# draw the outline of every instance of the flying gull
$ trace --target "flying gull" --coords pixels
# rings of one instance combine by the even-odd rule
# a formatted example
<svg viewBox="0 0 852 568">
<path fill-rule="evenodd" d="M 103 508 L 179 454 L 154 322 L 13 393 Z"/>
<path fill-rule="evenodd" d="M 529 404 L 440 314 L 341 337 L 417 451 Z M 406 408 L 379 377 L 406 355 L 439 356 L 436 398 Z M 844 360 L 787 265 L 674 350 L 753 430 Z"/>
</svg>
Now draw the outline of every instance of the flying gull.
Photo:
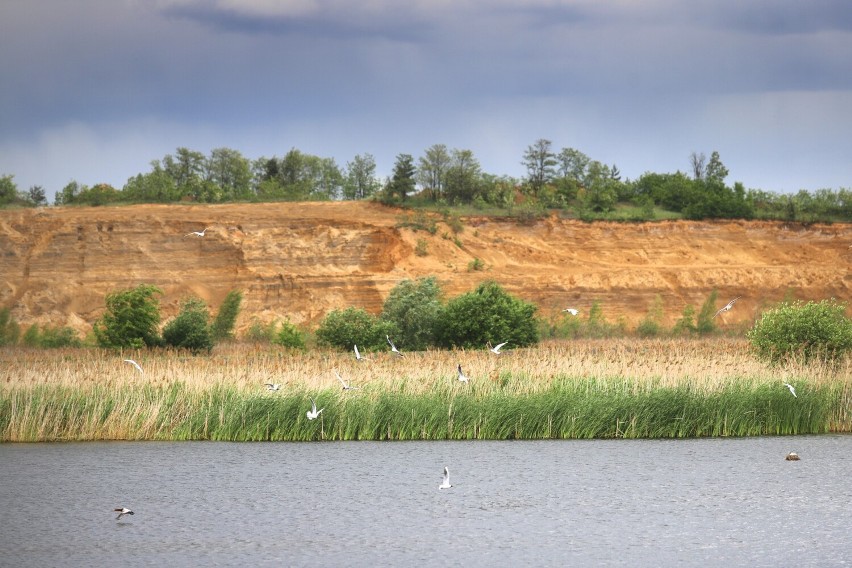
<svg viewBox="0 0 852 568">
<path fill-rule="evenodd" d="M 200 231 L 194 231 L 186 234 L 185 237 L 194 235 L 200 237 L 204 237 L 206 232 L 210 227 L 206 227 L 204 230 Z"/>
<path fill-rule="evenodd" d="M 732 300 L 727 304 L 716 312 L 713 317 L 712 319 L 719 315 L 721 313 L 730 311 L 733 306 L 741 297 L 740 295 Z"/>
<path fill-rule="evenodd" d="M 574 316 L 577 316 L 579 312 L 577 309 L 573 308 L 567 308 L 561 311 L 566 312 L 567 312 Z"/>
<path fill-rule="evenodd" d="M 134 512 L 132 510 L 122 507 L 124 508 L 115 508 L 114 511 L 118 513 L 118 515 L 115 519 L 120 519 L 122 516 L 127 515 L 134 515 Z"/>
<path fill-rule="evenodd" d="M 367 360 L 366 358 L 361 356 L 356 344 L 354 344 L 354 349 L 355 357 L 357 361 Z"/>
<path fill-rule="evenodd" d="M 131 364 L 141 373 L 139 374 L 144 374 L 142 367 L 136 362 L 134 360 L 130 359 L 126 359 L 123 361 Z"/>
<path fill-rule="evenodd" d="M 336 370 L 334 370 L 335 375 L 342 385 L 343 386 L 343 390 L 357 390 L 361 387 L 355 387 L 348 385 Z"/>
<path fill-rule="evenodd" d="M 312 407 L 311 411 L 307 411 L 306 414 L 308 420 L 315 420 L 324 409 L 317 410 L 315 402 L 311 397 Z"/>
<path fill-rule="evenodd" d="M 276 383 L 265 383 L 267 390 L 272 391 L 277 391 L 280 389 L 281 385 Z"/>
<path fill-rule="evenodd" d="M 400 352 L 399 352 L 397 348 L 389 337 L 389 335 L 386 335 L 387 341 L 389 344 L 391 348 L 391 352 L 395 353 L 397 356 L 401 357 L 405 356 Z"/>
<path fill-rule="evenodd" d="M 501 353 L 500 349 L 509 342 L 503 342 L 490 349 L 490 351 L 498 355 L 502 354 Z"/>
<path fill-rule="evenodd" d="M 793 396 L 797 398 L 797 396 L 794 388 L 793 385 L 792 385 L 788 383 L 784 383 L 784 387 L 785 385 L 790 391 Z"/>
</svg>

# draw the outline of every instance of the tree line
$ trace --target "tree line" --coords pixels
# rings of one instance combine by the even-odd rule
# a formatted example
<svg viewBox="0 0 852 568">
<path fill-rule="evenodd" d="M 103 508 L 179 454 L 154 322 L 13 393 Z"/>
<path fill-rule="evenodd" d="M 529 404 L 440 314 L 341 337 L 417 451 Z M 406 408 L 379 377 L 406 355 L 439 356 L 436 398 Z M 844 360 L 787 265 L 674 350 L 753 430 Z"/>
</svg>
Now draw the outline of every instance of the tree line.
<svg viewBox="0 0 852 568">
<path fill-rule="evenodd" d="M 238 202 L 352 200 L 371 199 L 394 205 L 472 206 L 478 208 L 514 209 L 520 202 L 530 211 L 566 210 L 585 220 L 611 218 L 616 211 L 629 211 L 627 218 L 646 220 L 663 216 L 692 219 L 719 218 L 758 218 L 806 221 L 852 221 L 852 191 L 825 189 L 787 194 L 745 188 L 741 182 L 726 184 L 729 173 L 716 150 L 707 158 L 704 153 L 693 152 L 688 159 L 688 170 L 671 173 L 646 172 L 635 180 L 623 179 L 617 165 L 600 162 L 573 148 L 556 149 L 551 141 L 542 138 L 527 147 L 520 161 L 527 173 L 521 179 L 485 172 L 471 149 L 452 149 L 436 143 L 417 158 L 410 154 L 397 154 L 391 175 L 383 179 L 376 175 L 376 161 L 370 153 L 357 155 L 342 167 L 333 159 L 308 154 L 294 148 L 281 157 L 262 157 L 252 160 L 231 148 L 215 148 L 208 155 L 183 147 L 150 164 L 150 170 L 131 177 L 120 190 L 104 183 L 88 186 L 72 180 L 56 194 L 54 205 L 104 205 L 113 203 Z M 11 174 L 0 176 L 0 206 L 35 206 L 47 204 L 44 187 L 34 185 L 24 192 L 18 189 Z"/>
</svg>

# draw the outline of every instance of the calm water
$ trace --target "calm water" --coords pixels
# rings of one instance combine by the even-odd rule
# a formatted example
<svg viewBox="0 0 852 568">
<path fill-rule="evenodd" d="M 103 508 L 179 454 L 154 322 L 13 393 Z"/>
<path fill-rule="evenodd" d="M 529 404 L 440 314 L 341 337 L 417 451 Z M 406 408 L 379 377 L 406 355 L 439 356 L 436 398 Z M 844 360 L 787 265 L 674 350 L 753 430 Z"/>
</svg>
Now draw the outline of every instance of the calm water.
<svg viewBox="0 0 852 568">
<path fill-rule="evenodd" d="M 97 443 L 0 445 L 0 563 L 4 566 L 294 566 L 320 564 L 326 566 L 622 565 L 627 566 L 852 566 L 852 436 L 801 437 L 659 441 L 618 441 L 331 443 Z M 444 465 L 450 466 L 452 489 L 438 491 Z M 125 505 L 137 513 L 118 522 L 111 509 Z M 786 462 L 783 456 L 796 450 L 802 461 Z"/>
</svg>

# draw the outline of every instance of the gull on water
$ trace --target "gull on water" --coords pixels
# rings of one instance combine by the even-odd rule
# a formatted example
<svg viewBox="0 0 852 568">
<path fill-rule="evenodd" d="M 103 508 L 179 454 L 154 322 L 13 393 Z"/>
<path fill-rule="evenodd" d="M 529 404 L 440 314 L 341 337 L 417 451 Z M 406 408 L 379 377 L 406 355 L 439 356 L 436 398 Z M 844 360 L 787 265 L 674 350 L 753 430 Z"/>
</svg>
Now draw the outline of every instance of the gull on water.
<svg viewBox="0 0 852 568">
<path fill-rule="evenodd" d="M 130 359 L 126 359 L 122 361 L 132 364 L 141 374 L 144 374 L 142 367 L 136 362 L 134 360 Z"/>
<path fill-rule="evenodd" d="M 314 399 L 311 398 L 312 408 L 311 410 L 306 412 L 306 417 L 307 415 L 308 420 L 315 420 L 324 409 L 317 410 L 316 405 Z"/>
<path fill-rule="evenodd" d="M 490 351 L 498 355 L 502 354 L 501 353 L 500 349 L 509 342 L 503 342 L 490 349 Z"/>
<path fill-rule="evenodd" d="M 361 387 L 354 387 L 347 384 L 337 371 L 338 370 L 334 370 L 335 375 L 342 385 L 343 386 L 343 390 L 357 390 Z"/>
<path fill-rule="evenodd" d="M 355 357 L 357 361 L 367 360 L 366 358 L 361 356 L 356 344 L 354 344 L 354 349 Z"/>
<path fill-rule="evenodd" d="M 272 391 L 277 391 L 280 389 L 281 385 L 276 383 L 265 383 L 267 390 Z"/>
<path fill-rule="evenodd" d="M 210 227 L 206 227 L 204 230 L 200 231 L 194 231 L 186 234 L 185 237 L 194 235 L 200 237 L 204 237 L 206 232 Z"/>
<path fill-rule="evenodd" d="M 449 472 L 448 467 L 444 467 L 443 477 L 443 481 L 441 485 L 439 485 L 439 489 L 447 489 L 453 487 L 450 483 L 449 476 Z"/>
<path fill-rule="evenodd" d="M 122 516 L 127 515 L 134 515 L 133 511 L 127 508 L 121 507 L 123 508 L 115 508 L 114 511 L 118 513 L 118 515 L 115 519 L 120 519 Z"/>
<path fill-rule="evenodd" d="M 716 312 L 713 317 L 712 319 L 719 315 L 721 313 L 730 311 L 733 306 L 741 297 L 740 295 L 732 300 L 727 304 Z"/>
<path fill-rule="evenodd" d="M 793 385 L 792 385 L 788 383 L 784 383 L 784 387 L 785 385 L 790 391 L 793 396 L 797 398 L 797 396 L 794 388 Z"/>
<path fill-rule="evenodd" d="M 468 383 L 469 379 L 463 372 L 462 369 L 461 365 L 459 363 L 458 368 L 458 379 L 459 381 L 464 383 Z"/>
<path fill-rule="evenodd" d="M 389 335 L 386 335 L 387 341 L 391 348 L 391 352 L 395 353 L 397 356 L 401 357 L 405 356 L 400 352 L 399 352 L 397 348 L 389 337 Z"/>
<path fill-rule="evenodd" d="M 579 312 L 577 309 L 573 308 L 567 308 L 562 310 L 563 312 L 567 312 L 574 316 L 577 316 Z"/>
</svg>

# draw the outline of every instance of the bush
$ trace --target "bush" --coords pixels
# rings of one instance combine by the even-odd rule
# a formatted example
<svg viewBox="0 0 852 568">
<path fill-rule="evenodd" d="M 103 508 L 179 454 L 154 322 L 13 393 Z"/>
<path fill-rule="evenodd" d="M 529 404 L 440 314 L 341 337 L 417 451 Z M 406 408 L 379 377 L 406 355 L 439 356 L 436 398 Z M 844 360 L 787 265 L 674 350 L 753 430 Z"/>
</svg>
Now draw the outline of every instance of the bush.
<svg viewBox="0 0 852 568">
<path fill-rule="evenodd" d="M 205 350 L 209 352 L 213 346 L 213 341 L 209 324 L 209 312 L 205 303 L 200 298 L 189 298 L 184 302 L 178 315 L 163 328 L 163 339 L 166 345 L 171 347 L 190 350 L 194 352 Z"/>
<path fill-rule="evenodd" d="M 82 345 L 82 342 L 75 330 L 66 326 L 60 327 L 44 326 L 41 330 L 37 324 L 33 324 L 27 330 L 22 338 L 23 343 L 30 347 L 52 348 L 73 347 L 78 347 Z"/>
<path fill-rule="evenodd" d="M 716 312 L 717 291 L 713 290 L 703 304 L 699 312 L 697 320 L 696 330 L 700 335 L 713 333 L 716 329 L 716 327 L 713 319 Z"/>
<path fill-rule="evenodd" d="M 429 346 L 434 344 L 436 326 L 443 308 L 441 302 L 442 293 L 435 276 L 416 279 L 416 281 L 404 280 L 392 289 L 383 306 L 382 319 L 395 325 L 398 331 L 394 334 L 396 344 L 405 345 L 408 350 L 424 350 Z"/>
<path fill-rule="evenodd" d="M 672 335 L 679 336 L 689 335 L 696 332 L 697 330 L 695 323 L 695 308 L 690 304 L 684 307 L 681 317 L 675 324 L 672 330 Z"/>
<path fill-rule="evenodd" d="M 812 301 L 805 304 L 798 302 L 780 304 L 777 308 L 766 311 L 747 334 L 748 339 L 761 357 L 776 362 L 800 355 L 805 361 L 816 358 L 828 360 L 836 360 L 852 349 L 852 321 L 844 315 L 846 305 L 839 303 L 832 299 L 816 303 Z"/>
<path fill-rule="evenodd" d="M 636 332 L 641 337 L 654 337 L 659 335 L 662 330 L 661 322 L 663 315 L 663 302 L 661 297 L 658 293 L 655 297 L 649 311 L 637 327 Z"/>
<path fill-rule="evenodd" d="M 232 290 L 226 296 L 220 305 L 219 310 L 211 326 L 211 335 L 215 341 L 219 341 L 233 338 L 233 332 L 236 320 L 238 316 L 243 296 L 241 292 L 237 290 Z"/>
<path fill-rule="evenodd" d="M 345 349 L 352 349 L 355 344 L 359 345 L 359 350 L 363 351 L 380 349 L 386 346 L 386 335 L 395 335 L 399 332 L 394 324 L 380 319 L 368 313 L 361 308 L 350 307 L 343 310 L 333 310 L 324 318 L 316 332 L 316 336 L 319 344 Z M 401 341 L 398 345 L 402 345 Z"/>
<path fill-rule="evenodd" d="M 108 294 L 106 298 L 106 311 L 94 326 L 95 336 L 99 346 L 113 348 L 137 348 L 157 346 L 162 343 L 158 331 L 160 319 L 158 295 L 163 292 L 154 285 L 141 284 L 135 288 Z"/>
<path fill-rule="evenodd" d="M 496 283 L 492 281 L 482 282 L 474 291 L 462 295 L 450 301 L 442 312 L 436 336 L 437 343 L 443 347 L 482 348 L 488 343 L 510 342 L 511 347 L 527 346 L 536 343 L 540 336 L 535 318 L 536 306 L 512 296 L 506 292 Z"/>
<path fill-rule="evenodd" d="M 244 335 L 246 341 L 258 343 L 269 343 L 273 341 L 275 335 L 276 327 L 275 322 L 263 323 L 256 317 L 254 317 L 250 326 Z"/>
<path fill-rule="evenodd" d="M 13 319 L 10 308 L 2 308 L 0 311 L 0 346 L 7 345 L 13 345 L 17 343 L 20 333 L 20 325 Z"/>
<path fill-rule="evenodd" d="M 289 320 L 282 323 L 281 327 L 274 336 L 272 340 L 273 343 L 286 347 L 296 349 L 305 349 L 305 343 L 304 334 L 293 324 Z"/>
</svg>

